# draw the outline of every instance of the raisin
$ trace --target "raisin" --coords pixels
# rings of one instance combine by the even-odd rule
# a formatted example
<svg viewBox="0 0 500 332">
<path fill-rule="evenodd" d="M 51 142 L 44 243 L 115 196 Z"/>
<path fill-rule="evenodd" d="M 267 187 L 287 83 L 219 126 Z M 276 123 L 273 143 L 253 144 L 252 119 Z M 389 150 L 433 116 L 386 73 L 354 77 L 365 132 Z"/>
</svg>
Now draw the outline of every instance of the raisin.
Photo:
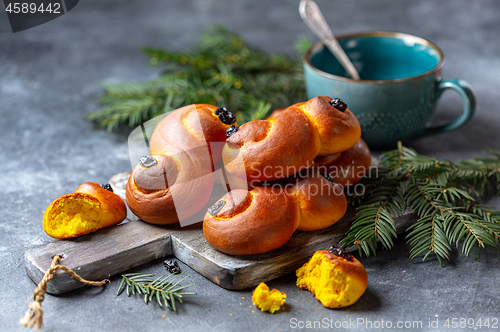
<svg viewBox="0 0 500 332">
<path fill-rule="evenodd" d="M 353 256 L 350 252 L 345 249 L 338 246 L 330 246 L 330 247 L 328 251 L 334 255 L 340 257 L 341 257 L 349 261 L 352 261 L 354 257 Z"/>
<path fill-rule="evenodd" d="M 175 274 L 179 273 L 181 272 L 180 267 L 177 261 L 173 260 L 165 260 L 163 263 L 166 268 L 170 273 Z"/>
<path fill-rule="evenodd" d="M 347 108 L 347 107 L 346 103 L 339 98 L 335 98 L 330 101 L 330 104 L 338 110 L 342 112 L 345 112 Z"/>
<path fill-rule="evenodd" d="M 226 131 L 226 137 L 229 138 L 230 136 L 238 131 L 239 131 L 239 127 L 235 126 L 236 125 L 232 125 L 228 127 Z"/>
<path fill-rule="evenodd" d="M 221 200 L 217 202 L 214 205 L 209 208 L 208 209 L 208 213 L 213 216 L 216 216 L 220 211 L 226 205 L 226 201 Z"/>
<path fill-rule="evenodd" d="M 102 188 L 103 188 L 111 192 L 113 192 L 113 190 L 110 184 L 108 183 L 104 184 L 103 183 Z"/>
<path fill-rule="evenodd" d="M 149 168 L 154 166 L 157 165 L 158 161 L 154 158 L 150 156 L 142 156 L 139 161 L 140 165 L 146 168 Z"/>
<path fill-rule="evenodd" d="M 236 118 L 231 111 L 227 110 L 228 109 L 224 107 L 220 107 L 215 110 L 214 114 L 217 115 L 221 122 L 228 125 L 232 124 L 236 122 Z"/>
</svg>

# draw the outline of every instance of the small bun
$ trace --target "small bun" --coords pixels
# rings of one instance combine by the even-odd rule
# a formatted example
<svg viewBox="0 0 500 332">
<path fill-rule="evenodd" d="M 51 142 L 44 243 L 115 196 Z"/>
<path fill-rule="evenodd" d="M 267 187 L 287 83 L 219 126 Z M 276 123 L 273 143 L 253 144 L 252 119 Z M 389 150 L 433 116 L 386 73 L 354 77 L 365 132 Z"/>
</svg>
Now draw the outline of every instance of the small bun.
<svg viewBox="0 0 500 332">
<path fill-rule="evenodd" d="M 189 197 L 190 192 L 183 189 L 183 185 L 176 185 L 176 183 L 181 183 L 188 180 L 185 172 L 181 172 L 179 160 L 183 162 L 183 166 L 191 165 L 190 161 L 185 154 L 179 154 L 176 159 L 167 155 L 154 155 L 150 157 L 158 161 L 155 165 L 148 167 L 138 164 L 132 172 L 127 183 L 126 194 L 127 203 L 131 211 L 138 216 L 144 221 L 154 224 L 173 224 L 179 221 L 178 214 L 174 202 L 173 195 L 177 195 L 181 202 L 191 198 L 193 202 L 208 200 L 205 196 L 207 191 L 201 191 L 197 197 Z M 210 185 L 210 179 L 202 178 L 198 185 L 208 188 Z"/>
<path fill-rule="evenodd" d="M 317 172 L 306 177 L 298 179 L 292 179 L 295 183 L 291 191 L 299 205 L 300 209 L 300 222 L 297 230 L 302 231 L 314 231 L 328 228 L 337 222 L 345 215 L 347 208 L 347 201 L 342 188 L 340 185 L 330 182 Z"/>
<path fill-rule="evenodd" d="M 271 181 L 289 177 L 312 165 L 313 160 L 319 155 L 326 155 L 338 153 L 349 149 L 360 139 L 361 131 L 359 124 L 355 116 L 347 109 L 340 110 L 332 105 L 330 97 L 317 97 L 306 102 L 293 105 L 283 110 L 279 109 L 273 112 L 267 120 L 251 121 L 241 126 L 239 131 L 232 134 L 228 139 L 222 153 L 224 164 L 227 170 L 234 175 L 248 181 Z"/>
<path fill-rule="evenodd" d="M 223 123 L 214 112 L 219 109 L 215 106 L 203 104 L 193 104 L 177 109 L 171 113 L 158 124 L 153 133 L 150 140 L 150 155 L 161 154 L 175 155 L 179 153 L 184 152 L 189 154 L 192 149 L 199 148 L 210 148 L 212 153 L 206 156 L 213 159 L 211 164 L 216 164 L 222 160 L 221 155 L 222 149 L 226 140 L 226 130 L 230 125 Z"/>
<path fill-rule="evenodd" d="M 235 122 L 234 115 L 226 109 L 204 104 L 197 104 L 183 107 L 171 113 L 157 125 L 151 137 L 149 150 L 151 154 L 148 158 L 151 163 L 143 164 L 139 163 L 133 170 L 129 178 L 126 189 L 126 199 L 131 211 L 144 221 L 160 225 L 173 224 L 191 217 L 200 211 L 207 203 L 210 198 L 214 183 L 214 164 L 222 162 L 221 152 L 226 140 L 226 129 Z"/>
<path fill-rule="evenodd" d="M 53 238 L 62 239 L 66 239 L 90 233 L 119 223 L 126 218 L 126 206 L 122 199 L 111 191 L 102 188 L 99 184 L 92 182 L 87 182 L 80 185 L 74 193 L 67 194 L 60 197 L 50 204 L 46 210 L 43 217 L 43 227 L 46 233 Z"/>
<path fill-rule="evenodd" d="M 270 121 L 266 120 L 252 121 L 241 126 L 239 131 L 229 137 L 223 151 L 223 160 L 227 171 L 236 176 L 249 181 L 269 181 L 289 177 L 303 169 L 307 168 L 316 156 L 320 146 L 319 136 L 316 130 L 312 130 L 313 124 L 305 114 L 298 108 L 290 107 L 276 118 Z"/>
<path fill-rule="evenodd" d="M 327 308 L 338 308 L 348 306 L 354 304 L 362 295 L 365 291 L 367 286 L 367 272 L 363 265 L 355 258 L 348 259 L 338 256 L 327 250 L 320 250 L 315 252 L 310 260 L 296 271 L 297 280 L 296 283 L 299 288 L 310 290 L 313 295 Z"/>
<path fill-rule="evenodd" d="M 262 253 L 281 247 L 290 239 L 295 230 L 308 231 L 324 229 L 334 224 L 344 216 L 347 208 L 346 198 L 340 186 L 330 182 L 314 170 L 309 170 L 313 174 L 299 173 L 294 177 L 283 180 L 266 183 L 262 183 L 261 186 L 250 188 L 250 191 L 239 189 L 232 190 L 210 208 L 205 216 L 203 224 L 203 231 L 206 239 L 214 248 L 222 252 L 233 255 L 248 255 Z"/>
<path fill-rule="evenodd" d="M 342 111 L 332 105 L 332 98 L 324 96 L 311 99 L 301 106 L 304 111 L 313 121 L 318 129 L 321 140 L 321 148 L 318 154 L 319 156 L 338 153 L 347 150 L 356 144 L 359 140 L 361 136 L 361 129 L 358 120 L 349 109 Z"/>
<path fill-rule="evenodd" d="M 233 190 L 220 199 L 206 215 L 203 224 L 203 233 L 208 242 L 216 249 L 224 253 L 232 255 L 252 255 L 271 251 L 284 245 L 291 237 L 299 224 L 299 211 L 294 199 L 284 192 L 274 193 L 271 187 L 259 187 L 251 191 L 239 190 Z"/>
</svg>

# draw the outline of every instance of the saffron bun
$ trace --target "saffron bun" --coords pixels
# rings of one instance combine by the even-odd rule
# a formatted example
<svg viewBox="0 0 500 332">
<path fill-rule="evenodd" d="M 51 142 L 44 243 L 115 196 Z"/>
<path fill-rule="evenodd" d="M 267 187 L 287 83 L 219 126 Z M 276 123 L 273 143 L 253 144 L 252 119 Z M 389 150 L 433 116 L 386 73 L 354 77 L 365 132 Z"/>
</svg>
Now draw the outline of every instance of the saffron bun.
<svg viewBox="0 0 500 332">
<path fill-rule="evenodd" d="M 318 173 L 312 170 L 308 170 L 300 173 L 299 175 L 285 181 L 288 185 L 293 184 L 291 187 L 291 193 L 299 205 L 300 217 L 300 221 L 297 230 L 302 231 L 314 231 L 328 228 L 340 220 L 345 215 L 347 208 L 347 201 L 342 186 L 328 180 Z M 306 173 L 306 177 L 301 175 Z"/>
<path fill-rule="evenodd" d="M 252 255 L 266 252 L 279 248 L 287 242 L 296 230 L 311 231 L 326 228 L 334 224 L 343 217 L 347 208 L 346 198 L 340 186 L 327 180 L 316 171 L 312 170 L 312 174 L 299 174 L 292 178 L 259 186 L 249 190 L 238 189 L 232 190 L 225 195 L 210 208 L 206 214 L 203 223 L 203 232 L 206 239 L 214 248 L 224 253 L 232 255 Z"/>
<path fill-rule="evenodd" d="M 111 191 L 105 189 L 95 182 L 85 182 L 78 187 L 74 193 L 67 194 L 58 198 L 49 205 L 46 210 L 43 217 L 43 227 L 46 233 L 53 238 L 62 239 L 66 239 L 75 237 L 90 233 L 119 223 L 126 218 L 126 206 L 122 199 Z"/>
<path fill-rule="evenodd" d="M 151 137 L 149 146 L 150 156 L 141 158 L 141 162 L 133 169 L 126 186 L 126 201 L 132 212 L 144 221 L 154 224 L 172 224 L 193 216 L 205 206 L 210 198 L 214 182 L 214 164 L 220 163 L 222 159 L 221 153 L 226 137 L 226 131 L 229 126 L 236 123 L 234 115 L 224 108 L 203 104 L 196 104 L 183 107 L 172 112 L 158 124 Z"/>
<path fill-rule="evenodd" d="M 356 258 L 351 255 L 342 255 L 343 249 L 337 248 L 333 248 L 333 252 L 341 252 L 341 256 L 332 253 L 332 248 L 329 250 L 320 250 L 315 252 L 309 261 L 299 268 L 296 272 L 297 279 L 296 283 L 299 288 L 310 290 L 313 295 L 327 308 L 338 308 L 348 306 L 354 304 L 363 294 L 367 287 L 367 273 L 365 268 Z"/>
<path fill-rule="evenodd" d="M 203 233 L 208 242 L 216 249 L 229 255 L 249 255 L 267 252 L 280 247 L 288 241 L 298 226 L 299 220 L 298 206 L 293 198 L 283 192 L 275 194 L 270 187 L 259 187 L 249 191 L 238 189 L 230 191 L 212 206 L 212 212 L 207 212 L 203 224 Z M 216 212 L 218 206 L 222 206 L 221 210 Z"/>
<path fill-rule="evenodd" d="M 371 153 L 369 147 L 361 138 L 353 147 L 343 152 L 336 154 L 316 157 L 313 163 L 313 167 L 318 169 L 321 172 L 329 173 L 334 182 L 346 187 L 354 185 L 360 182 L 361 178 L 368 172 L 371 164 Z"/>
<path fill-rule="evenodd" d="M 318 156 L 335 154 L 350 149 L 360 139 L 361 133 L 359 122 L 342 101 L 341 108 L 331 97 L 321 96 L 308 101 L 296 104 L 272 114 L 268 120 L 251 121 L 241 126 L 238 131 L 229 136 L 222 152 L 223 162 L 228 172 L 247 181 L 270 181 L 288 177 L 312 165 L 313 160 Z"/>
</svg>

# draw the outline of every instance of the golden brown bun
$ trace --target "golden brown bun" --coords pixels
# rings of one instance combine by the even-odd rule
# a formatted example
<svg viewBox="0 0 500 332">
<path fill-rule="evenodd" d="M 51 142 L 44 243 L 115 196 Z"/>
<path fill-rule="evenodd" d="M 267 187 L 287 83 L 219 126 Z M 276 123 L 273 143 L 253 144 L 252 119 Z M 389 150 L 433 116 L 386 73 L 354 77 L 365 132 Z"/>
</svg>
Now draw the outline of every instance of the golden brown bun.
<svg viewBox="0 0 500 332">
<path fill-rule="evenodd" d="M 213 205 L 225 204 L 221 210 L 213 215 L 207 212 L 203 225 L 203 233 L 208 242 L 216 249 L 229 255 L 249 255 L 267 252 L 280 247 L 288 242 L 298 225 L 299 221 L 299 211 L 294 199 L 284 192 L 273 193 L 271 187 L 258 187 L 249 192 L 239 189 L 229 192 Z"/>
<path fill-rule="evenodd" d="M 193 216 L 208 202 L 214 183 L 213 164 L 221 161 L 221 151 L 226 138 L 225 133 L 229 125 L 222 123 L 218 116 L 214 113 L 217 107 L 203 104 L 185 106 L 173 112 L 160 122 L 153 133 L 150 142 L 150 152 L 155 161 L 153 166 L 138 164 L 132 172 L 127 183 L 126 198 L 131 211 L 144 221 L 155 224 L 172 224 Z"/>
<path fill-rule="evenodd" d="M 194 168 L 193 164 L 186 153 L 179 153 L 174 157 L 167 155 L 151 155 L 158 162 L 154 167 L 146 168 L 139 164 L 133 170 L 127 184 L 126 195 L 126 199 L 130 209 L 134 213 L 144 221 L 155 224 L 171 224 L 188 217 L 186 209 L 182 207 L 186 204 L 193 203 L 193 209 L 199 210 L 206 204 L 212 187 L 213 178 L 213 174 L 209 173 L 204 177 L 200 177 L 192 179 L 190 174 L 186 170 L 190 168 Z M 186 189 L 190 188 L 195 185 L 199 188 L 203 188 L 206 190 L 197 190 L 192 192 Z M 174 205 L 173 194 L 177 199 Z M 183 215 L 178 216 L 182 211 Z"/>
<path fill-rule="evenodd" d="M 226 129 L 230 126 L 223 123 L 214 113 L 217 108 L 216 106 L 201 104 L 196 104 L 183 107 L 173 112 L 160 122 L 153 133 L 150 142 L 150 154 L 165 154 L 174 155 L 181 152 L 188 152 L 198 147 L 202 148 L 192 156 L 205 158 L 199 153 L 206 153 L 209 147 L 215 146 L 219 148 L 219 151 L 212 151 L 212 155 L 207 155 L 214 158 L 211 164 L 215 164 L 221 161 L 221 151 L 224 144 L 212 144 L 218 142 L 222 143 L 226 142 Z"/>
<path fill-rule="evenodd" d="M 312 166 L 316 168 L 321 172 L 325 172 L 330 174 L 334 182 L 346 187 L 354 185 L 360 182 L 361 178 L 368 172 L 371 164 L 371 155 L 370 150 L 364 141 L 361 138 L 353 147 L 339 154 L 320 156 L 315 159 Z"/>
<path fill-rule="evenodd" d="M 127 213 L 126 206 L 124 202 L 120 197 L 109 190 L 104 189 L 102 186 L 94 182 L 85 182 L 80 185 L 75 191 L 75 193 L 87 194 L 94 197 L 98 199 L 102 205 L 103 209 L 113 217 L 108 220 L 103 222 L 103 227 L 108 227 L 112 225 L 116 224 L 122 221 L 126 218 Z"/>
<path fill-rule="evenodd" d="M 347 109 L 343 112 L 330 105 L 331 97 L 317 97 L 306 102 L 293 105 L 282 111 L 275 111 L 268 120 L 251 121 L 241 126 L 240 130 L 229 137 L 222 153 L 223 160 L 227 170 L 232 174 L 243 179 L 259 181 L 271 181 L 288 177 L 312 165 L 312 161 L 319 155 L 327 155 L 347 150 L 359 140 L 361 133 L 359 123 L 353 114 Z"/>
<path fill-rule="evenodd" d="M 46 210 L 43 217 L 43 228 L 49 236 L 59 239 L 66 239 L 90 233 L 119 223 L 126 218 L 126 206 L 122 199 L 114 193 L 103 188 L 99 184 L 92 182 L 87 182 L 80 185 L 74 193 L 67 194 L 60 197 L 50 204 Z"/>
<path fill-rule="evenodd" d="M 348 306 L 354 304 L 361 296 L 365 292 L 367 285 L 367 272 L 363 265 L 355 258 L 351 256 L 351 260 L 335 255 L 327 250 L 320 250 L 315 252 L 309 261 L 296 271 L 297 280 L 296 283 L 299 288 L 310 290 L 315 297 L 326 307 L 331 308 L 338 308 Z"/>
<path fill-rule="evenodd" d="M 312 231 L 324 229 L 333 225 L 343 217 L 347 209 L 347 201 L 341 186 L 327 180 L 316 172 L 294 181 L 291 191 L 300 207 L 300 222 L 297 230 L 302 231 Z"/>
<path fill-rule="evenodd" d="M 321 142 L 321 148 L 318 155 L 326 155 L 338 153 L 347 150 L 357 143 L 361 136 L 361 129 L 358 120 L 348 108 L 343 112 L 334 107 L 330 103 L 332 98 L 324 96 L 311 99 L 300 106 L 303 110 L 310 118 L 318 129 Z"/>
<path fill-rule="evenodd" d="M 232 190 L 211 207 L 205 216 L 203 227 L 205 238 L 216 249 L 222 252 L 233 255 L 248 255 L 262 253 L 281 247 L 289 240 L 296 229 L 307 231 L 323 229 L 332 225 L 342 218 L 346 211 L 347 205 L 345 195 L 339 186 L 328 181 L 316 171 L 309 169 L 313 174 L 302 174 L 296 177 L 269 183 L 264 186 L 254 188 L 249 191 L 240 189 Z"/>
<path fill-rule="evenodd" d="M 312 130 L 313 124 L 305 114 L 299 108 L 292 106 L 280 114 L 276 119 L 268 120 L 251 121 L 241 126 L 239 131 L 229 137 L 223 151 L 223 158 L 226 169 L 232 174 L 243 179 L 261 181 L 270 181 L 288 177 L 308 167 L 319 151 L 320 141 L 317 130 Z"/>
</svg>

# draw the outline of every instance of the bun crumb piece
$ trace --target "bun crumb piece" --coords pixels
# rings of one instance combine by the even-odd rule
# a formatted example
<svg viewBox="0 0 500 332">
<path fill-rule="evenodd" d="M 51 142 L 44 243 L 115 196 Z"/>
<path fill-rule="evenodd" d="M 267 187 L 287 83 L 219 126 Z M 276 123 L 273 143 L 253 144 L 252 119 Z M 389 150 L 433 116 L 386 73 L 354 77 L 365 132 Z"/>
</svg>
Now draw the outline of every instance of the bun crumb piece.
<svg viewBox="0 0 500 332">
<path fill-rule="evenodd" d="M 253 292 L 252 300 L 254 304 L 263 311 L 268 311 L 272 313 L 280 309 L 283 304 L 284 306 L 286 299 L 286 294 L 275 289 L 271 291 L 265 283 L 261 282 L 255 289 Z"/>
<path fill-rule="evenodd" d="M 313 295 L 326 307 L 331 308 L 338 308 L 348 306 L 354 304 L 361 296 L 365 292 L 367 285 L 367 274 L 363 265 L 354 257 L 350 260 L 337 256 L 326 250 L 315 251 L 315 253 L 309 261 L 296 271 L 297 281 L 296 283 L 299 288 L 310 290 Z"/>
</svg>

